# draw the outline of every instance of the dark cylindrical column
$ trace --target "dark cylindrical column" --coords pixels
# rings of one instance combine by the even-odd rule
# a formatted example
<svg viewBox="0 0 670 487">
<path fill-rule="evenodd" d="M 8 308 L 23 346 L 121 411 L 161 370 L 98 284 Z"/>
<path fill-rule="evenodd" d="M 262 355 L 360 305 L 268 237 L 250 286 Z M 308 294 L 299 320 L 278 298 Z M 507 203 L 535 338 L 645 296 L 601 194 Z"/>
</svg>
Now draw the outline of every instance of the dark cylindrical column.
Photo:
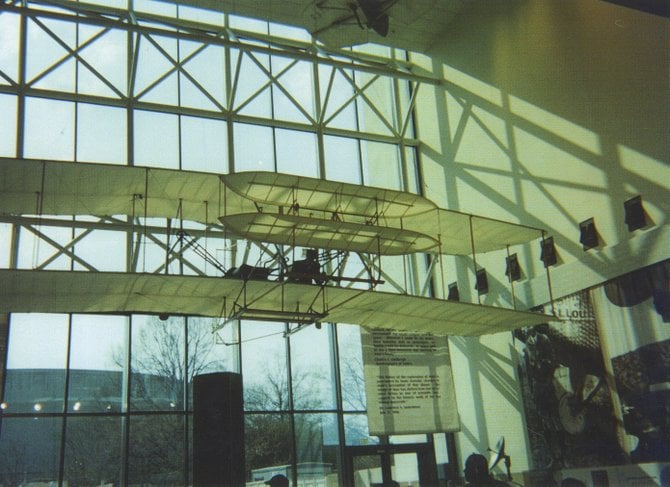
<svg viewBox="0 0 670 487">
<path fill-rule="evenodd" d="M 242 374 L 223 372 L 195 376 L 193 382 L 193 477 L 194 487 L 244 487 L 245 481 L 244 428 L 242 382 Z"/>
</svg>

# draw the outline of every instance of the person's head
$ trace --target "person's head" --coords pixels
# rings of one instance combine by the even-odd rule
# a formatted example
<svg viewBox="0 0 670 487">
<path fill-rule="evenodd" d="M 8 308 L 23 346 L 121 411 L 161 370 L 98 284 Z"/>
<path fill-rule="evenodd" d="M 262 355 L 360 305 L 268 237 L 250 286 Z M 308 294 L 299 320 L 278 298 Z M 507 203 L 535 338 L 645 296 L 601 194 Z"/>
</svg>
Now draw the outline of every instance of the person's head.
<svg viewBox="0 0 670 487">
<path fill-rule="evenodd" d="M 489 478 L 488 465 L 487 459 L 482 455 L 473 453 L 467 459 L 465 463 L 465 468 L 464 472 L 466 481 L 471 482 L 478 482 L 486 480 Z"/>
<path fill-rule="evenodd" d="M 264 483 L 272 487 L 287 487 L 289 486 L 289 482 L 287 477 L 283 475 L 279 474 L 274 476 L 269 480 Z"/>
</svg>

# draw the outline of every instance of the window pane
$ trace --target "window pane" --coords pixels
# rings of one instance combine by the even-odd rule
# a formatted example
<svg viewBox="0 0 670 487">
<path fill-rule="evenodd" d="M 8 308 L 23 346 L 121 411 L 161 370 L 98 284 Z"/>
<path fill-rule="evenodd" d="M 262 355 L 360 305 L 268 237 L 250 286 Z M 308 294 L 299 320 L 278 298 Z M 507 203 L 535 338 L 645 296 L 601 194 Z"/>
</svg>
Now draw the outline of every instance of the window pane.
<svg viewBox="0 0 670 487">
<path fill-rule="evenodd" d="M 311 36 L 307 30 L 303 28 L 296 27 L 274 23 L 270 23 L 269 28 L 270 34 L 274 36 L 278 36 L 283 38 L 290 39 L 298 40 L 306 42 L 311 42 Z"/>
<path fill-rule="evenodd" d="M 352 51 L 357 52 L 365 53 L 382 57 L 390 57 L 391 53 L 391 48 L 379 44 L 369 43 L 358 45 L 352 47 Z"/>
<path fill-rule="evenodd" d="M 311 133 L 280 129 L 276 129 L 277 171 L 284 173 L 294 174 L 311 177 L 318 177 L 317 146 L 316 135 Z"/>
<path fill-rule="evenodd" d="M 41 485 L 58 485 L 60 439 L 62 419 L 58 418 L 42 417 L 38 418 L 3 418 L 0 433 L 0 479 L 6 486 Z"/>
<path fill-rule="evenodd" d="M 247 477 L 252 481 L 266 481 L 276 474 L 282 474 L 291 479 L 292 475 L 290 467 L 292 460 L 292 436 L 288 414 L 245 414 L 245 462 L 248 470 Z"/>
<path fill-rule="evenodd" d="M 326 179 L 357 184 L 361 184 L 361 171 L 359 142 L 355 139 L 333 136 L 324 136 L 324 146 L 326 173 Z"/>
<path fill-rule="evenodd" d="M 175 258 L 169 267 L 170 273 L 180 273 L 193 275 L 199 273 L 210 276 L 223 276 L 228 265 L 226 260 L 230 255 L 230 248 L 226 246 L 226 239 L 200 236 L 196 237 L 186 228 L 190 226 L 194 228 L 199 224 L 188 225 L 193 222 L 183 221 L 184 227 L 189 234 L 185 239 L 175 235 L 170 236 L 171 258 Z M 218 201 L 204 202 L 201 207 L 202 217 L 209 213 L 210 217 L 221 208 Z M 182 223 L 173 221 L 173 228 Z M 184 265 L 183 272 L 179 266 L 182 261 Z M 204 257 L 206 252 L 209 257 Z"/>
<path fill-rule="evenodd" d="M 405 163 L 407 166 L 407 180 L 404 187 L 406 191 L 417 193 L 420 193 L 420 182 L 416 159 L 417 149 L 413 147 L 405 147 Z"/>
<path fill-rule="evenodd" d="M 447 444 L 447 434 L 441 433 L 436 433 L 432 435 L 436 461 L 439 470 L 440 468 L 442 472 L 444 468 L 449 462 L 449 456 Z"/>
<path fill-rule="evenodd" d="M 382 473 L 381 456 L 377 455 L 358 455 L 353 458 L 353 472 L 355 480 L 354 487 L 364 487 L 366 481 L 372 485 L 383 485 Z"/>
<path fill-rule="evenodd" d="M 0 43 L 3 47 L 0 51 L 0 70 L 10 77 L 12 80 L 16 81 L 18 76 L 19 44 L 19 15 L 9 12 L 4 12 L 0 17 Z M 8 84 L 7 80 L 0 76 L 0 84 Z"/>
<path fill-rule="evenodd" d="M 134 0 L 132 4 L 135 11 L 144 12 L 167 16 L 168 17 L 174 17 L 176 14 L 176 6 L 171 4 L 159 1 L 151 0 Z"/>
<path fill-rule="evenodd" d="M 95 5 L 100 5 L 105 6 L 116 7 L 120 9 L 126 9 L 128 4 L 127 0 L 90 0 L 88 3 Z"/>
<path fill-rule="evenodd" d="M 389 437 L 389 442 L 392 444 L 403 444 L 426 443 L 428 440 L 426 434 L 415 434 L 413 435 L 394 435 Z"/>
<path fill-rule="evenodd" d="M 380 440 L 375 436 L 370 436 L 368 428 L 367 415 L 363 414 L 345 414 L 343 420 L 344 418 L 345 435 L 346 445 L 351 446 L 361 445 L 378 444 Z"/>
<path fill-rule="evenodd" d="M 237 359 L 237 347 L 228 344 L 237 342 L 236 336 L 237 326 L 229 325 L 213 334 L 213 330 L 219 323 L 220 319 L 210 318 L 189 317 L 187 321 L 188 329 L 188 393 L 189 409 L 192 409 L 192 388 L 193 378 L 198 375 L 219 372 L 238 372 Z"/>
<path fill-rule="evenodd" d="M 400 100 L 399 105 L 401 108 L 398 110 L 402 116 L 401 120 L 405 120 L 406 115 L 411 108 L 411 86 L 409 80 L 401 80 L 399 79 L 395 81 L 399 84 L 398 92 Z M 415 137 L 414 124 L 412 123 L 411 118 L 407 126 L 404 136 L 411 138 Z M 418 90 L 418 85 L 413 88 Z"/>
<path fill-rule="evenodd" d="M 180 41 L 181 50 L 180 55 L 182 59 L 188 59 L 184 66 L 184 71 L 179 76 L 180 106 L 219 112 L 226 104 L 226 92 L 225 69 L 226 62 L 225 49 L 219 46 L 214 46 L 203 47 L 203 44 L 184 41 Z"/>
<path fill-rule="evenodd" d="M 183 410 L 185 369 L 184 342 L 184 317 L 170 317 L 163 321 L 156 316 L 132 316 L 131 369 L 131 409 L 136 410 Z"/>
<path fill-rule="evenodd" d="M 177 58 L 177 40 L 157 35 L 153 35 L 149 37 L 143 37 L 137 48 L 138 58 L 135 82 L 132 87 L 135 95 L 138 99 L 145 102 L 175 106 L 178 101 L 178 74 L 173 68 Z"/>
<path fill-rule="evenodd" d="M 271 90 L 268 83 L 269 61 L 269 56 L 263 54 L 246 51 L 240 52 L 235 50 L 231 51 L 233 59 L 233 66 L 237 66 L 238 56 L 242 56 L 241 64 L 239 66 L 239 78 L 236 85 L 235 100 L 233 106 L 240 114 L 266 118 L 271 118 Z"/>
<path fill-rule="evenodd" d="M 205 24 L 220 26 L 224 26 L 224 14 L 213 11 L 200 8 L 196 8 L 178 4 L 178 17 L 181 19 L 188 20 Z"/>
<path fill-rule="evenodd" d="M 126 233 L 119 231 L 93 230 L 75 244 L 74 251 L 76 256 L 80 258 L 99 271 L 111 271 L 124 272 L 126 269 Z M 75 262 L 74 267 L 75 270 L 82 270 L 86 267 L 79 262 Z M 81 233 L 80 229 L 77 233 Z"/>
<path fill-rule="evenodd" d="M 24 153 L 27 158 L 40 158 L 60 160 L 72 160 L 74 156 L 74 103 L 34 98 L 27 98 L 25 110 L 25 140 Z"/>
<path fill-rule="evenodd" d="M 258 33 L 267 34 L 268 30 L 268 22 L 260 20 L 253 19 L 236 15 L 229 15 L 229 25 L 231 28 L 253 32 Z"/>
<path fill-rule="evenodd" d="M 295 416 L 296 442 L 296 460 L 298 468 L 298 482 L 304 485 L 340 485 L 338 473 L 340 469 L 338 459 L 338 436 L 337 419 L 335 414 L 300 414 Z"/>
<path fill-rule="evenodd" d="M 242 364 L 244 399 L 245 410 L 267 411 L 282 410 L 288 410 L 289 404 L 288 375 L 285 340 L 283 336 L 285 325 L 280 323 L 267 323 L 248 321 L 244 321 L 241 326 L 242 334 Z"/>
<path fill-rule="evenodd" d="M 155 272 L 159 269 L 163 270 L 165 265 L 166 257 L 166 243 L 167 239 L 165 234 L 149 234 L 145 236 L 143 230 L 140 229 L 142 225 L 153 226 L 151 225 L 166 227 L 166 220 L 158 218 L 140 218 L 136 227 L 136 232 L 134 235 L 133 252 L 137 252 L 137 257 L 135 261 L 137 271 L 146 272 Z M 175 258 L 170 261 L 169 272 L 173 274 L 179 274 L 180 268 L 177 256 L 171 255 Z M 175 239 L 171 236 L 171 243 Z M 151 185 L 148 190 L 151 192 Z M 138 209 L 138 213 L 142 211 Z"/>
<path fill-rule="evenodd" d="M 223 121 L 183 116 L 181 120 L 181 131 L 182 169 L 224 174 L 228 172 L 227 123 Z"/>
<path fill-rule="evenodd" d="M 12 225 L 7 223 L 0 223 L 0 268 L 9 268 L 11 247 L 12 229 Z"/>
<path fill-rule="evenodd" d="M 349 411 L 365 411 L 366 407 L 366 398 L 362 352 L 359 327 L 356 325 L 350 325 L 338 324 L 337 329 L 340 369 L 342 384 L 342 397 L 344 410 Z"/>
<path fill-rule="evenodd" d="M 274 148 L 272 132 L 272 128 L 254 125 L 244 124 L 235 124 L 234 128 L 235 172 L 248 171 L 275 171 L 274 156 Z"/>
<path fill-rule="evenodd" d="M 122 485 L 121 476 L 122 448 L 123 444 L 122 427 L 122 419 L 114 417 L 109 418 L 101 417 L 70 417 L 67 421 L 67 426 L 65 442 L 64 484 L 80 486 L 109 485 Z"/>
<path fill-rule="evenodd" d="M 149 416 L 131 416 L 129 423 L 130 445 L 128 459 L 128 476 L 130 485 L 159 485 L 163 486 L 184 485 L 184 465 L 185 445 L 184 418 L 179 415 L 172 415 L 162 414 Z"/>
<path fill-rule="evenodd" d="M 42 18 L 38 20 L 28 18 L 27 26 L 26 78 L 34 88 L 52 89 L 61 91 L 74 92 L 75 84 L 76 63 L 74 57 L 68 57 L 68 53 L 62 44 L 66 45 L 72 49 L 76 48 L 76 24 L 66 21 Z M 59 63 L 64 58 L 68 58 L 65 62 Z"/>
<path fill-rule="evenodd" d="M 178 119 L 176 115 L 136 110 L 134 114 L 135 131 L 134 136 L 135 154 L 135 165 L 178 169 L 179 164 L 178 139 Z"/>
<path fill-rule="evenodd" d="M 3 115 L 0 118 L 0 156 L 5 157 L 16 157 L 17 119 L 17 99 L 15 96 L 0 94 L 0 111 Z M 0 38 L 2 37 L 0 23 Z M 0 50 L 0 59 L 2 55 Z M 1 22 L 2 17 L 0 17 Z M 0 66 L 0 71 L 2 70 Z"/>
<path fill-rule="evenodd" d="M 68 315 L 46 314 L 12 314 L 10 318 L 10 327 L 8 349 L 7 370 L 4 401 L 7 405 L 7 412 L 62 412 L 64 403 L 66 354 L 67 341 Z"/>
<path fill-rule="evenodd" d="M 335 408 L 335 397 L 333 385 L 333 374 L 330 357 L 332 356 L 328 329 L 330 325 L 326 325 L 319 329 L 314 326 L 304 328 L 291 336 L 291 359 L 294 408 L 300 410 L 331 409 Z"/>
<path fill-rule="evenodd" d="M 127 45 L 128 35 L 120 29 L 112 29 L 100 35 L 102 29 L 80 23 L 78 45 L 87 45 L 78 52 L 86 63 L 79 62 L 78 66 L 77 77 L 78 82 L 77 89 L 79 93 L 115 98 L 119 98 L 121 94 L 127 94 Z M 95 72 L 89 69 L 86 64 L 90 65 Z M 96 40 L 91 41 L 94 36 Z"/>
<path fill-rule="evenodd" d="M 186 486 L 194 486 L 193 479 L 193 423 L 192 416 L 190 416 L 187 421 L 186 451 L 187 459 L 188 478 L 186 480 Z"/>
<path fill-rule="evenodd" d="M 126 128 L 127 124 L 126 110 L 118 108 L 86 104 L 78 104 L 77 135 L 77 161 L 98 162 L 114 164 L 127 164 Z"/>
<path fill-rule="evenodd" d="M 359 289 L 369 289 L 371 280 L 377 276 L 368 265 L 363 263 L 360 255 L 356 255 L 352 256 L 350 253 L 349 257 L 344 266 L 344 270 L 343 275 L 348 278 L 356 278 L 362 280 L 359 282 L 352 282 L 351 284 L 347 284 L 347 287 Z"/>
<path fill-rule="evenodd" d="M 124 371 L 127 361 L 127 349 L 126 336 L 129 318 L 121 316 L 87 315 L 72 315 L 69 395 L 68 402 L 68 410 L 72 412 L 103 412 L 120 411 L 124 409 L 125 388 L 123 384 Z"/>
<path fill-rule="evenodd" d="M 208 236 L 199 240 L 200 245 L 204 247 L 215 261 L 208 262 L 203 260 L 200 267 L 206 275 L 222 277 L 225 271 L 230 267 L 232 250 L 231 247 L 231 241 L 223 238 Z M 211 209 L 214 205 L 209 206 Z"/>
<path fill-rule="evenodd" d="M 338 69 L 334 67 L 319 65 L 319 77 L 320 91 L 322 98 L 322 104 L 325 115 L 324 119 L 327 126 L 332 127 L 354 130 L 358 129 L 356 114 L 356 104 L 354 96 L 354 90 L 350 80 L 353 75 L 352 71 L 344 71 L 345 75 Z"/>
<path fill-rule="evenodd" d="M 275 56 L 272 60 L 272 74 L 279 77 L 277 81 L 278 85 L 273 86 L 273 114 L 275 119 L 299 122 L 305 122 L 314 118 L 313 75 L 313 64 L 306 62 L 298 62 L 294 64 L 294 60 Z"/>
<path fill-rule="evenodd" d="M 387 77 L 383 77 L 379 78 L 368 85 L 373 75 L 366 73 L 356 72 L 356 83 L 359 88 L 365 86 L 364 96 L 359 96 L 357 105 L 358 111 L 358 120 L 361 131 L 370 133 L 391 135 L 392 131 L 389 127 L 397 128 L 397 121 L 395 115 L 393 95 L 393 88 L 391 78 Z"/>
<path fill-rule="evenodd" d="M 419 484 L 419 467 L 417 454 L 413 452 L 409 453 L 395 453 L 391 455 L 391 467 L 392 477 L 396 479 L 402 479 L 403 483 L 410 485 Z"/>
<path fill-rule="evenodd" d="M 43 265 L 46 270 L 69 270 L 71 267 L 71 258 L 67 255 L 59 252 L 57 247 L 24 228 L 21 229 L 18 252 L 18 267 L 24 269 L 33 269 Z M 41 226 L 36 229 L 55 243 L 65 247 L 72 239 L 72 230 L 64 227 L 51 227 Z"/>
<path fill-rule="evenodd" d="M 365 185 L 385 188 L 399 190 L 403 189 L 399 158 L 399 151 L 396 145 L 391 144 L 367 141 L 362 141 L 363 167 Z"/>
<path fill-rule="evenodd" d="M 393 292 L 397 292 L 398 287 L 407 292 L 412 292 L 412 283 L 407 279 L 412 277 L 412 273 L 409 267 L 411 260 L 408 256 L 382 256 L 380 265 L 385 277 L 384 282 L 377 287 L 377 290 Z"/>
</svg>

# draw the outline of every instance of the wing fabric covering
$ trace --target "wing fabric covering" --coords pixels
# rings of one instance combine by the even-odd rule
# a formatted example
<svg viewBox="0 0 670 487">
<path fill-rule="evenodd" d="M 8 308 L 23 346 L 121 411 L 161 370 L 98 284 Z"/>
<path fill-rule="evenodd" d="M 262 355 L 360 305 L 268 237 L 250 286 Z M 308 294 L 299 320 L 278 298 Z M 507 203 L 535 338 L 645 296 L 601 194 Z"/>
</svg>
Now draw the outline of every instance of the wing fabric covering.
<svg viewBox="0 0 670 487">
<path fill-rule="evenodd" d="M 438 208 L 429 200 L 409 193 L 271 173 L 244 173 L 225 175 L 141 167 L 0 158 L 0 215 L 11 221 L 12 217 L 80 215 L 104 217 L 117 216 L 179 218 L 210 225 L 211 237 L 246 237 L 271 242 L 392 255 L 421 251 L 470 255 L 473 239 L 478 253 L 536 239 L 542 230 Z M 313 311 L 325 321 L 358 324 L 365 326 L 456 335 L 482 335 L 545 322 L 551 317 L 540 314 L 387 292 L 271 281 L 244 281 L 238 278 L 183 276 L 131 273 L 24 270 L 0 270 L 3 288 L 0 298 L 0 312 L 64 312 L 105 313 L 124 312 L 188 314 L 224 318 L 234 315 L 234 307 L 247 306 L 263 311 L 284 310 Z M 304 241 L 294 240 L 299 229 Z M 246 290 L 247 302 L 239 302 Z M 333 241 L 334 236 L 341 237 L 339 244 Z"/>
<path fill-rule="evenodd" d="M 4 215 L 88 215 L 101 216 L 122 215 L 173 218 L 180 216 L 186 220 L 209 224 L 218 224 L 221 217 L 258 211 L 258 201 L 264 198 L 254 193 L 251 197 L 238 188 L 232 189 L 223 181 L 238 178 L 238 174 L 227 176 L 189 171 L 125 166 L 2 158 L 0 162 L 0 208 Z M 429 200 L 409 193 L 350 185 L 360 190 L 347 201 L 347 193 L 331 192 L 344 184 L 327 181 L 310 192 L 315 193 L 307 199 L 312 202 L 301 215 L 307 214 L 327 197 L 329 201 L 322 212 L 312 211 L 315 217 L 331 219 L 334 209 L 362 209 L 363 215 L 347 215 L 343 220 L 365 224 L 374 214 L 374 194 L 386 194 L 386 207 L 379 205 L 377 224 L 393 229 L 401 229 L 421 234 L 438 243 L 435 252 L 453 255 L 468 255 L 472 254 L 471 227 L 477 253 L 483 253 L 534 240 L 541 235 L 541 229 L 496 220 L 484 217 L 438 208 Z M 264 203 L 263 211 L 277 211 L 279 205 L 288 205 L 284 187 L 284 199 L 271 199 Z M 318 180 L 288 175 L 295 181 Z M 361 194 L 369 202 L 363 205 Z M 248 173 L 254 175 L 269 173 Z"/>
<path fill-rule="evenodd" d="M 241 293 L 244 282 L 238 279 L 230 278 L 101 272 L 11 270 L 1 269 L 0 277 L 5 290 L 0 295 L 0 312 L 89 313 L 163 313 L 224 318 L 233 314 L 235 301 Z M 263 309 L 308 309 L 311 305 L 315 310 L 326 314 L 323 321 L 356 324 L 368 327 L 424 332 L 443 335 L 479 336 L 547 322 L 551 317 L 542 314 L 450 301 L 383 292 L 336 287 L 320 287 L 302 284 L 281 283 L 266 281 L 246 281 L 247 306 Z"/>
</svg>

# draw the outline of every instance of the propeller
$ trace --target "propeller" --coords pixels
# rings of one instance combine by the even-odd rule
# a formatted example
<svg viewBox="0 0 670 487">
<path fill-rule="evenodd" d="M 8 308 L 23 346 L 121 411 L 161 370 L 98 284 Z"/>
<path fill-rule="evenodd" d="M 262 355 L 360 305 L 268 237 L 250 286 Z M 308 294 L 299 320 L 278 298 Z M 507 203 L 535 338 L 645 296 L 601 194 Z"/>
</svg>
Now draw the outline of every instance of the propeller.
<svg viewBox="0 0 670 487">
<path fill-rule="evenodd" d="M 501 436 L 497 442 L 494 450 L 488 449 L 488 451 L 495 453 L 495 456 L 490 460 L 489 465 L 489 471 L 493 470 L 501 460 L 504 460 L 505 465 L 507 473 L 507 477 L 510 482 L 512 480 L 511 469 L 511 463 L 510 456 L 505 453 L 505 441 L 504 436 Z"/>
<path fill-rule="evenodd" d="M 487 449 L 490 451 L 497 454 L 490 460 L 489 470 L 493 470 L 500 461 L 504 458 L 505 454 L 505 441 L 504 436 L 501 436 L 496 443 L 495 450 Z"/>
<path fill-rule="evenodd" d="M 358 0 L 358 6 L 362 11 L 366 19 L 367 26 L 383 37 L 387 37 L 389 30 L 389 17 L 387 10 L 396 2 L 386 2 L 375 0 Z M 354 12 L 358 18 L 356 9 Z"/>
</svg>

